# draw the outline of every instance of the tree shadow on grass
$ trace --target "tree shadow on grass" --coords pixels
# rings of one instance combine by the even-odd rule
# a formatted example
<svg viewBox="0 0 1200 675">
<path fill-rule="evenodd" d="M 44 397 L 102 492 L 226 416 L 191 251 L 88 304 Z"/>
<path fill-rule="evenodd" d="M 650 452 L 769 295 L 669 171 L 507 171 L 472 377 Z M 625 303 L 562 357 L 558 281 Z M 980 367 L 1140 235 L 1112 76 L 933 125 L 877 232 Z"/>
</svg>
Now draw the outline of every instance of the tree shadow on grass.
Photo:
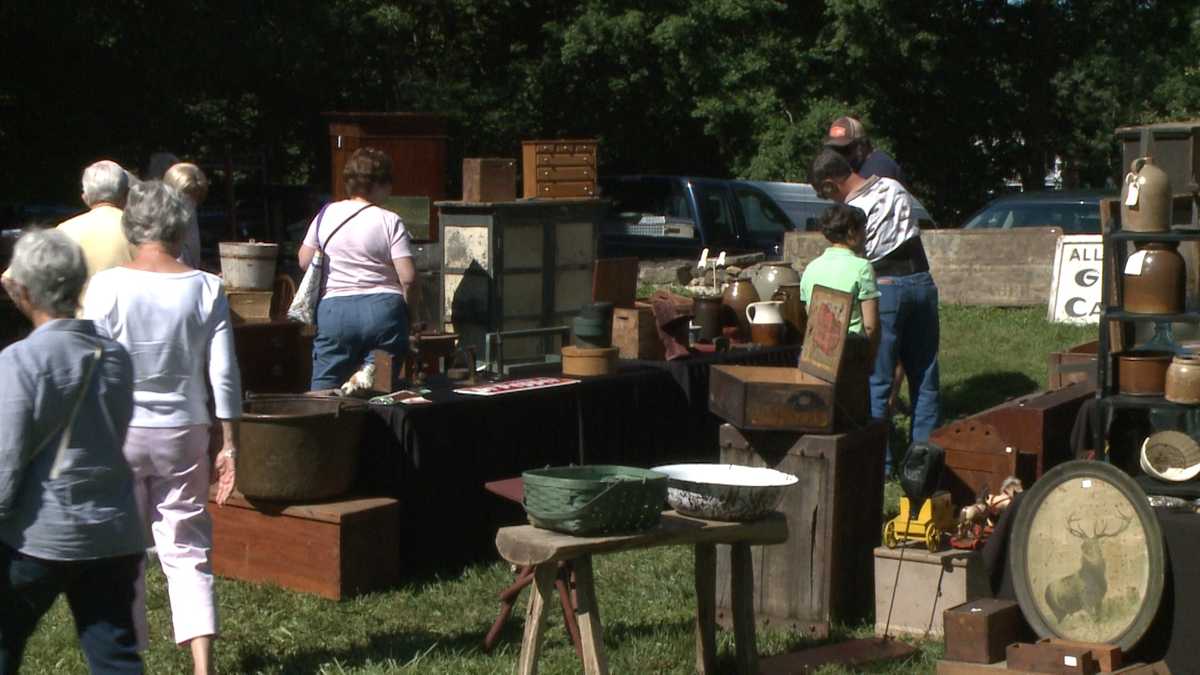
<svg viewBox="0 0 1200 675">
<path fill-rule="evenodd" d="M 1039 384 L 1026 374 L 1018 372 L 992 372 L 973 376 L 953 385 L 943 388 L 941 394 L 943 417 L 947 421 L 973 414 L 1002 403 L 1015 397 L 1031 393 L 1038 390 Z"/>
</svg>

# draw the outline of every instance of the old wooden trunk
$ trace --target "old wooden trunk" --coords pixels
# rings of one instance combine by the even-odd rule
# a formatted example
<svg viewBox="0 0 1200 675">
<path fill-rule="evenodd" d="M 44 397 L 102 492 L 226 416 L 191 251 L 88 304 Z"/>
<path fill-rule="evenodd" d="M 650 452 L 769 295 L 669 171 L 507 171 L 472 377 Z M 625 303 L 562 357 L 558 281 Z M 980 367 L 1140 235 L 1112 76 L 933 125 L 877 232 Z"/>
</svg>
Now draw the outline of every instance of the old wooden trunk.
<svg viewBox="0 0 1200 675">
<path fill-rule="evenodd" d="M 662 360 L 664 356 L 664 346 L 659 337 L 652 308 L 647 303 L 637 303 L 636 308 L 614 308 L 613 313 L 613 321 L 612 344 L 619 349 L 620 359 L 631 359 Z"/>
<path fill-rule="evenodd" d="M 869 418 L 869 401 L 865 387 L 859 386 L 867 380 L 853 381 L 849 377 L 830 383 L 796 368 L 755 366 L 728 366 L 719 365 L 711 367 L 709 407 L 711 411 L 742 429 L 828 433 L 837 430 L 855 428 Z"/>
<path fill-rule="evenodd" d="M 967 418 L 936 429 L 929 440 L 945 450 L 945 470 L 942 475 L 942 487 L 950 492 L 954 503 L 960 506 L 973 503 L 981 492 L 992 494 L 999 492 L 1003 481 L 1011 475 L 1020 478 L 1026 487 L 1036 479 L 1037 456 L 1030 454 L 1023 454 L 1005 440 L 993 426 L 973 418 Z"/>
<path fill-rule="evenodd" d="M 1008 445 L 1012 446 L 1020 453 L 1033 455 L 1036 459 L 1035 477 L 1040 477 L 1045 471 L 1073 458 L 1074 453 L 1070 447 L 1070 435 L 1080 409 L 1085 401 L 1095 396 L 1096 386 L 1088 382 L 1079 382 L 1055 391 L 1039 392 L 1016 398 L 976 414 L 971 418 L 992 425 Z"/>
<path fill-rule="evenodd" d="M 776 626 L 789 626 L 811 637 L 826 637 L 832 621 L 854 621 L 869 614 L 873 607 L 873 548 L 879 544 L 883 493 L 883 458 L 887 440 L 886 424 L 875 421 L 864 428 L 844 434 L 827 435 L 740 431 L 728 423 L 720 428 L 721 462 L 772 468 L 799 476 L 800 482 L 786 492 L 778 509 L 788 518 L 789 538 L 786 544 L 753 548 L 755 577 L 754 602 L 758 619 Z M 718 547 L 718 613 L 726 620 L 732 607 L 729 587 L 730 565 L 727 547 Z"/>
<path fill-rule="evenodd" d="M 954 661 L 986 664 L 1005 660 L 1006 646 L 1022 638 L 1025 629 L 1019 606 L 1016 602 L 991 598 L 980 598 L 948 609 L 944 612 L 943 621 L 945 640 L 945 659 Z"/>
<path fill-rule="evenodd" d="M 363 498 L 309 505 L 253 504 L 235 494 L 222 508 L 210 507 L 213 521 L 213 570 L 217 575 L 246 581 L 276 584 L 288 589 L 338 600 L 365 592 L 391 587 L 399 580 L 399 510 L 397 501 L 390 498 Z"/>
<path fill-rule="evenodd" d="M 463 177 L 463 191 L 462 202 L 500 202 L 516 200 L 516 160 L 511 158 L 464 158 L 462 167 Z"/>
<path fill-rule="evenodd" d="M 439 307 L 443 330 L 460 334 L 459 347 L 472 347 L 480 357 L 485 353 L 484 336 L 491 332 L 566 325 L 582 306 L 591 301 L 596 225 L 606 202 L 594 199 L 550 201 L 538 200 L 488 203 L 438 202 L 443 260 Z M 504 346 L 505 359 L 532 360 L 558 353 L 562 345 L 540 337 L 506 340 Z"/>
<path fill-rule="evenodd" d="M 531 140 L 522 142 L 523 197 L 528 198 L 554 199 L 569 198 L 588 198 L 596 196 L 597 139 L 558 139 L 554 140 Z"/>
</svg>

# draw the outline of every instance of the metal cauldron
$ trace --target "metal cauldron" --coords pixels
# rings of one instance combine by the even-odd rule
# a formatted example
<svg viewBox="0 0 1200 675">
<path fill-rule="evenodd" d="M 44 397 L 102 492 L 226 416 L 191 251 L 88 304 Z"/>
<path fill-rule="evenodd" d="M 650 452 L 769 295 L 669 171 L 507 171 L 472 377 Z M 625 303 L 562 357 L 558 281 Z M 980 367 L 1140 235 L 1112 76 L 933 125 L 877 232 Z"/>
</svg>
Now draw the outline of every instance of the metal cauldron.
<svg viewBox="0 0 1200 675">
<path fill-rule="evenodd" d="M 348 491 L 356 475 L 367 405 L 364 401 L 346 398 L 298 395 L 249 395 L 243 404 L 243 415 L 240 427 L 240 441 L 236 464 L 238 490 L 248 498 L 282 501 L 311 501 L 332 498 Z"/>
</svg>

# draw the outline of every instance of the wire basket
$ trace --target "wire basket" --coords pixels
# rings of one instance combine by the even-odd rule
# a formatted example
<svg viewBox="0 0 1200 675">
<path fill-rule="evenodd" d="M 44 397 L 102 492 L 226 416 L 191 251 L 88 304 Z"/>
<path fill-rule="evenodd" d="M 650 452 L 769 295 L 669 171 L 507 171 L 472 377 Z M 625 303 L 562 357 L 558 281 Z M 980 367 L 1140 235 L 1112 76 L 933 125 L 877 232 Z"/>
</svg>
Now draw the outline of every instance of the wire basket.
<svg viewBox="0 0 1200 675">
<path fill-rule="evenodd" d="M 530 522 L 537 527 L 577 535 L 597 535 L 631 533 L 651 528 L 658 524 L 667 497 L 667 476 L 650 470 L 614 465 L 586 465 L 529 470 L 523 473 L 524 505 Z"/>
</svg>

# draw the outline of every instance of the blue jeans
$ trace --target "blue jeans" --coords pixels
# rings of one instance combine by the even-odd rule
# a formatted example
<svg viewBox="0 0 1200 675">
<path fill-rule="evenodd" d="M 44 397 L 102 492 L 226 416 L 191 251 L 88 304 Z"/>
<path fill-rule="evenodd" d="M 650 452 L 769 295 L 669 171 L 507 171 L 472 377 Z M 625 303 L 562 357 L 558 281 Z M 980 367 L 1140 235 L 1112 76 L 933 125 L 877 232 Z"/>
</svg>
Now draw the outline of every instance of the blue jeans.
<svg viewBox="0 0 1200 675">
<path fill-rule="evenodd" d="M 403 296 L 391 292 L 321 299 L 317 311 L 317 329 L 313 345 L 313 365 L 311 389 L 326 389 L 339 387 L 367 362 L 373 350 L 380 349 L 400 357 L 407 352 L 409 324 L 406 304 Z"/>
<path fill-rule="evenodd" d="M 144 673 L 144 668 L 137 649 L 133 618 L 133 602 L 141 555 L 74 561 L 53 561 L 25 556 L 0 542 L 0 675 L 15 675 L 19 669 L 26 643 L 40 620 L 60 594 L 65 594 L 73 616 L 78 637 L 92 674 Z"/>
<path fill-rule="evenodd" d="M 938 358 L 939 338 L 938 290 L 928 271 L 900 277 L 879 277 L 878 282 L 881 338 L 874 371 L 870 379 L 871 413 L 874 418 L 887 418 L 887 408 L 892 389 L 894 371 L 897 361 L 903 365 L 909 385 L 909 395 L 912 406 L 912 442 L 926 442 L 934 429 L 939 425 L 941 413 Z M 892 457 L 898 454 L 896 449 L 890 447 L 888 458 L 889 471 Z"/>
</svg>

